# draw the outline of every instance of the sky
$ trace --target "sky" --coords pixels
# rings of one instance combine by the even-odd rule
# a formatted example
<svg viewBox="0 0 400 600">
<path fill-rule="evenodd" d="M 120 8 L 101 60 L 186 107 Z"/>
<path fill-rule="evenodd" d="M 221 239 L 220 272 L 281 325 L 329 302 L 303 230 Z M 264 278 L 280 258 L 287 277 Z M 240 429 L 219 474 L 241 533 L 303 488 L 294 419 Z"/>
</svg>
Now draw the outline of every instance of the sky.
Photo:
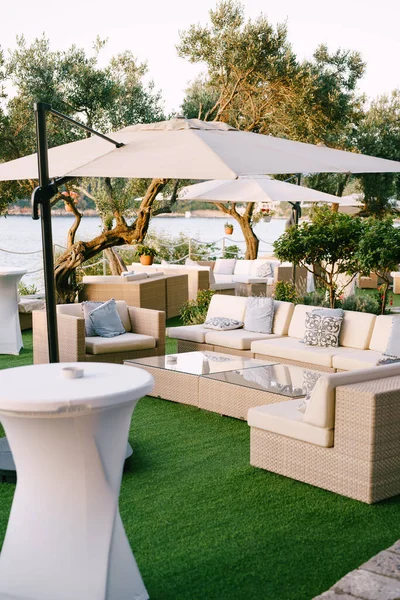
<svg viewBox="0 0 400 600">
<path fill-rule="evenodd" d="M 188 83 L 205 70 L 204 65 L 193 65 L 177 56 L 176 45 L 179 41 L 179 33 L 195 23 L 207 24 L 209 8 L 215 8 L 216 0 L 140 0 L 70 0 L 66 3 L 58 3 L 53 0 L 0 0 L 8 8 L 3 8 L 0 24 L 0 47 L 4 50 L 15 48 L 16 35 L 24 34 L 29 43 L 44 32 L 50 40 L 52 49 L 64 49 L 74 44 L 90 51 L 97 35 L 109 42 L 102 51 L 101 60 L 105 65 L 111 56 L 129 49 L 139 60 L 148 62 L 150 78 L 154 80 L 156 88 L 162 91 L 166 112 L 178 111 Z M 253 19 L 263 12 L 273 24 L 287 21 L 290 42 L 299 59 L 310 58 L 318 44 L 326 43 L 332 52 L 338 48 L 358 50 L 367 64 L 367 72 L 358 89 L 372 98 L 400 87 L 400 70 L 398 64 L 400 53 L 400 0 L 336 0 L 328 2 L 321 0 L 244 0 L 246 15 Z"/>
</svg>

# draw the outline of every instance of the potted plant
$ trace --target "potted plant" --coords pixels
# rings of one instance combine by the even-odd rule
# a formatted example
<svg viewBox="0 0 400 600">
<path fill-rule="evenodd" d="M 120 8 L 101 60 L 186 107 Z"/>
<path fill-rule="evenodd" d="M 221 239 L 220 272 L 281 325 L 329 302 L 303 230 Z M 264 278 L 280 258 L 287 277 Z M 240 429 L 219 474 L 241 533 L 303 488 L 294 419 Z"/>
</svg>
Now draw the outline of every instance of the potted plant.
<svg viewBox="0 0 400 600">
<path fill-rule="evenodd" d="M 153 248 L 149 246 L 143 245 L 137 245 L 136 248 L 136 255 L 139 256 L 141 264 L 147 266 L 149 266 L 153 264 L 153 260 L 155 255 L 157 255 L 157 251 Z"/>
<path fill-rule="evenodd" d="M 261 215 L 261 219 L 265 222 L 270 222 L 272 217 L 275 213 L 275 212 L 273 209 L 269 208 L 261 208 L 260 211 Z"/>
<path fill-rule="evenodd" d="M 232 235 L 234 227 L 233 228 L 233 224 L 226 222 L 224 226 L 226 236 L 227 235 Z"/>
</svg>

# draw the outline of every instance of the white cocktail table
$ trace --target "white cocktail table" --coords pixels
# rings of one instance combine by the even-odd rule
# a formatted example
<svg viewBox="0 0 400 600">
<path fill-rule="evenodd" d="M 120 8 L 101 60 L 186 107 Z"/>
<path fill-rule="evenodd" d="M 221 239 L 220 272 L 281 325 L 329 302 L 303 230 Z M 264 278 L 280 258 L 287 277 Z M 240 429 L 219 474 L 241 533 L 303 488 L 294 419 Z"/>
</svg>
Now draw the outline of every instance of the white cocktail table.
<svg viewBox="0 0 400 600">
<path fill-rule="evenodd" d="M 23 345 L 19 318 L 18 305 L 18 290 L 17 285 L 21 278 L 26 272 L 26 270 L 4 267 L 0 267 L 0 354 L 11 354 L 18 355 Z"/>
<path fill-rule="evenodd" d="M 0 371 L 0 415 L 16 464 L 18 479 L 5 539 L 0 558 L 0 598 L 55 600 L 146 600 L 148 596 L 126 536 L 118 509 L 118 499 L 131 416 L 138 399 L 150 392 L 153 386 L 153 377 L 142 369 L 134 369 L 114 364 L 88 363 L 34 365 Z M 84 377 L 77 379 L 65 378 L 62 369 L 68 367 L 84 369 Z"/>
</svg>

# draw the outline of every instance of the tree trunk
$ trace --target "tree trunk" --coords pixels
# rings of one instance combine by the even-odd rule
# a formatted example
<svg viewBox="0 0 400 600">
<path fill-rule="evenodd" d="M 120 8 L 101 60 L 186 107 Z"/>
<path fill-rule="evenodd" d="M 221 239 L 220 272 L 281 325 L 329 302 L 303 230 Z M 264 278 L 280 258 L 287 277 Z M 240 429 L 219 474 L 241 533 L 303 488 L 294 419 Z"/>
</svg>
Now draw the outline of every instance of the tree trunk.
<svg viewBox="0 0 400 600">
<path fill-rule="evenodd" d="M 142 201 L 135 222 L 129 226 L 122 217 L 118 219 L 116 226 L 112 229 L 103 231 L 95 238 L 87 242 L 77 241 L 57 259 L 55 266 L 55 276 L 58 301 L 62 303 L 73 303 L 75 299 L 77 289 L 74 280 L 74 271 L 87 260 L 95 256 L 102 251 L 119 245 L 142 243 L 147 233 L 151 215 L 151 209 L 157 195 L 165 186 L 168 180 L 164 179 L 153 179 Z"/>
<path fill-rule="evenodd" d="M 252 228 L 251 221 L 254 208 L 254 203 L 248 203 L 245 211 L 243 215 L 237 212 L 235 205 L 228 207 L 221 203 L 216 203 L 216 205 L 221 211 L 235 219 L 240 226 L 245 239 L 246 245 L 245 260 L 253 260 L 257 258 L 259 245 L 259 241 Z"/>
<path fill-rule="evenodd" d="M 125 263 L 117 251 L 112 247 L 104 250 L 105 257 L 107 258 L 111 271 L 112 275 L 117 275 L 115 276 L 121 275 L 121 273 L 127 270 Z"/>
<path fill-rule="evenodd" d="M 386 307 L 388 290 L 389 290 L 389 281 L 385 279 L 384 283 L 381 287 L 381 315 L 384 315 Z"/>
</svg>

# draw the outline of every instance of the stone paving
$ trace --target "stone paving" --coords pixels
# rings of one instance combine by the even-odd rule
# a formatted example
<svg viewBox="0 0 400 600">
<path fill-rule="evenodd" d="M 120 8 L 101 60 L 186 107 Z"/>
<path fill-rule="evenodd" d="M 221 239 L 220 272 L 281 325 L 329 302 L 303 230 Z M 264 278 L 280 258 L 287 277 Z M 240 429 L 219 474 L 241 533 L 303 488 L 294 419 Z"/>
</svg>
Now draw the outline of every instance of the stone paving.
<svg viewBox="0 0 400 600">
<path fill-rule="evenodd" d="M 367 600 L 400 600 L 400 539 L 393 546 L 381 552 L 362 565 L 357 569 L 349 573 L 340 580 L 328 591 L 314 598 L 313 600 L 354 600 L 358 599 Z"/>
</svg>

